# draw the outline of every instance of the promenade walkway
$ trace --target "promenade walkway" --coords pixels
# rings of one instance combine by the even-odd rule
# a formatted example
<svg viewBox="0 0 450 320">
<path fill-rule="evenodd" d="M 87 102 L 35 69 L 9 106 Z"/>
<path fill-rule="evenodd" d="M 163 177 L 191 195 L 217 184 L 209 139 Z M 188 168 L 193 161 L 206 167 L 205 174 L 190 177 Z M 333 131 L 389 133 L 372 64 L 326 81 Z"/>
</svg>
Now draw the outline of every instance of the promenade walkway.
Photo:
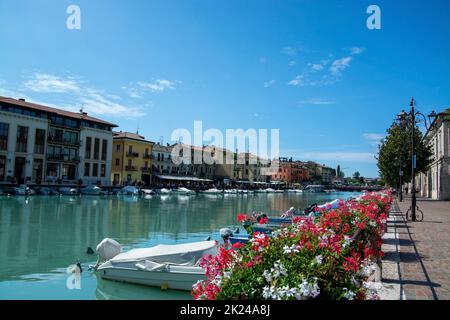
<svg viewBox="0 0 450 320">
<path fill-rule="evenodd" d="M 410 198 L 406 198 L 403 202 L 395 202 L 387 223 L 387 230 L 383 242 L 383 250 L 385 254 L 382 265 L 382 283 L 391 287 L 391 293 L 381 299 L 422 300 L 450 300 L 450 202 L 429 200 L 418 198 L 417 204 L 424 213 L 424 220 L 420 222 L 406 221 L 405 214 L 410 204 Z"/>
</svg>

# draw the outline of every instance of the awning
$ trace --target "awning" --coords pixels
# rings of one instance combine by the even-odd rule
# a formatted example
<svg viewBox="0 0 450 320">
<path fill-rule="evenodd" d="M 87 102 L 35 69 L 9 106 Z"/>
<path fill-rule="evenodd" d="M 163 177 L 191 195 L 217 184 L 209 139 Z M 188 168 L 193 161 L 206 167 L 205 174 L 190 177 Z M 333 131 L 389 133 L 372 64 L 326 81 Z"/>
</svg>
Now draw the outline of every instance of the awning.
<svg viewBox="0 0 450 320">
<path fill-rule="evenodd" d="M 213 182 L 213 180 L 207 179 L 203 179 L 191 176 L 180 176 L 162 175 L 156 175 L 154 176 L 162 180 L 182 181 L 203 182 Z"/>
</svg>

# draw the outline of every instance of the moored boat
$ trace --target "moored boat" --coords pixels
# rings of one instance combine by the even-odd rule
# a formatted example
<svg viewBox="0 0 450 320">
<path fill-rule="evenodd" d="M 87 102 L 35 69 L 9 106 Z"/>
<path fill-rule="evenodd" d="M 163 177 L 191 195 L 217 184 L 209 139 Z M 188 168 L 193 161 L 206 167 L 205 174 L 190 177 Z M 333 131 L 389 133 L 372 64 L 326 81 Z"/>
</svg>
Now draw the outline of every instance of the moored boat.
<svg viewBox="0 0 450 320">
<path fill-rule="evenodd" d="M 102 190 L 101 188 L 95 185 L 89 185 L 85 187 L 79 190 L 82 195 L 100 195 L 100 194 Z"/>
<path fill-rule="evenodd" d="M 223 192 L 223 190 L 220 190 L 215 188 L 211 188 L 206 190 L 200 191 L 201 194 L 208 194 L 212 195 L 211 194 L 215 195 L 222 194 Z"/>
<path fill-rule="evenodd" d="M 59 193 L 62 195 L 76 195 L 78 194 L 78 190 L 74 188 L 70 187 L 62 187 L 59 189 Z"/>
<path fill-rule="evenodd" d="M 174 193 L 185 195 L 191 195 L 195 194 L 195 191 L 189 189 L 184 187 L 181 187 L 173 191 L 176 192 Z"/>
<path fill-rule="evenodd" d="M 105 238 L 97 247 L 97 251 L 99 258 L 97 265 L 95 267 L 101 278 L 106 279 L 158 287 L 166 289 L 188 290 L 192 290 L 192 287 L 197 281 L 205 279 L 205 271 L 199 265 L 200 259 L 205 255 L 213 255 L 217 254 L 217 247 L 215 241 L 204 241 L 181 244 L 169 245 L 159 245 L 148 248 L 141 248 L 133 249 L 127 252 L 122 252 L 122 248 L 119 243 L 111 239 Z"/>
</svg>

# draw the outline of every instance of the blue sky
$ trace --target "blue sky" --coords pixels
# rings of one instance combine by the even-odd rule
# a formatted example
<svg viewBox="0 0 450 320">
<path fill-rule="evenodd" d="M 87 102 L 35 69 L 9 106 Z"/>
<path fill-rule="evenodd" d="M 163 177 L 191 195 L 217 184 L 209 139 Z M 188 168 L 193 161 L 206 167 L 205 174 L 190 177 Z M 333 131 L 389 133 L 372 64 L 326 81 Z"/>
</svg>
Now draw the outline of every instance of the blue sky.
<svg viewBox="0 0 450 320">
<path fill-rule="evenodd" d="M 335 167 L 340 164 L 347 176 L 358 170 L 363 176 L 374 177 L 378 175 L 375 158 L 376 144 L 401 108 L 407 108 L 410 98 L 414 96 L 421 111 L 441 110 L 450 105 L 450 24 L 448 20 L 450 1 L 264 1 L 233 0 L 221 1 L 168 1 L 58 0 L 12 1 L 0 0 L 0 94 L 29 100 L 76 111 L 83 105 L 88 113 L 119 124 L 121 130 L 136 131 L 155 141 L 169 141 L 172 131 L 178 128 L 193 130 L 193 121 L 202 120 L 204 128 L 280 129 L 280 153 L 301 160 L 312 160 Z M 67 7 L 73 3 L 81 8 L 81 30 L 66 29 Z M 366 29 L 367 7 L 376 3 L 381 9 L 381 30 Z"/>
</svg>

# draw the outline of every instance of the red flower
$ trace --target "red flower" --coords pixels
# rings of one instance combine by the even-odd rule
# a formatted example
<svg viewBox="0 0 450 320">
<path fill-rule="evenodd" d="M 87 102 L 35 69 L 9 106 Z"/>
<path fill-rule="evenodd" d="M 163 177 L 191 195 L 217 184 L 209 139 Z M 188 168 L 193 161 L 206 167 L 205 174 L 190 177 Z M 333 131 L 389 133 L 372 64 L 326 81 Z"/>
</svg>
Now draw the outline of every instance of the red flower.
<svg viewBox="0 0 450 320">
<path fill-rule="evenodd" d="M 248 215 L 240 213 L 239 213 L 237 217 L 238 222 L 240 222 L 248 220 Z"/>
<path fill-rule="evenodd" d="M 260 224 L 267 224 L 268 222 L 268 218 L 266 217 L 261 217 L 259 221 Z"/>
</svg>

